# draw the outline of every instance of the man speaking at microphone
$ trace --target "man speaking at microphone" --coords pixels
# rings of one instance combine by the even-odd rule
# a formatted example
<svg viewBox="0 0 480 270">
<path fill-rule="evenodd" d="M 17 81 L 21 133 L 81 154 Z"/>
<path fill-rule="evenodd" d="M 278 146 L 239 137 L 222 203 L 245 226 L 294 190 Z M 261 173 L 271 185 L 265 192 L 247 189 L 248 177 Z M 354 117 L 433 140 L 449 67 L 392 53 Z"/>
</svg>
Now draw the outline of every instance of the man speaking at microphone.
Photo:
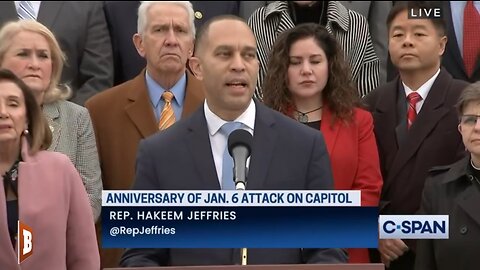
<svg viewBox="0 0 480 270">
<path fill-rule="evenodd" d="M 196 77 L 202 81 L 205 87 L 206 102 L 192 116 L 178 122 L 168 129 L 142 141 L 137 154 L 136 181 L 132 189 L 141 190 L 205 190 L 234 189 L 231 161 L 226 158 L 228 136 L 234 129 L 243 129 L 253 134 L 246 187 L 249 190 L 316 190 L 333 189 L 333 182 L 327 150 L 322 135 L 318 132 L 266 107 L 262 104 L 252 99 L 258 76 L 259 64 L 256 54 L 256 40 L 249 26 L 241 18 L 227 15 L 216 17 L 204 24 L 198 33 L 195 45 L 195 56 L 190 59 L 190 66 Z M 240 264 L 240 257 L 237 249 L 127 249 L 121 260 L 121 266 L 227 265 Z M 293 249 L 248 249 L 248 264 L 347 263 L 347 257 L 342 249 Z"/>
</svg>

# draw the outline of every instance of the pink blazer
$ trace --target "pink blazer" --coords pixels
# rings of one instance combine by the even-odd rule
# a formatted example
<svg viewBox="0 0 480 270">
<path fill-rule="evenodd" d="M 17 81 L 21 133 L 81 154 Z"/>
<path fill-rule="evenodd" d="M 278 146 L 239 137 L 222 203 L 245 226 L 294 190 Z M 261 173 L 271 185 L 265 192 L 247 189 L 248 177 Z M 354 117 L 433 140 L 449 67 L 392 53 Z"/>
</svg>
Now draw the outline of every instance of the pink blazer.
<svg viewBox="0 0 480 270">
<path fill-rule="evenodd" d="M 18 266 L 17 261 L 17 255 L 11 244 L 7 223 L 6 202 L 2 180 L 0 183 L 0 268 L 12 270 L 16 269 L 29 270 L 59 270 L 63 269 L 74 270 L 100 270 L 100 262 L 91 208 L 81 178 L 69 159 L 65 155 L 55 152 L 41 151 L 32 157 L 28 152 L 28 145 L 25 139 L 22 144 L 22 161 L 19 165 L 18 191 L 19 195 L 19 220 L 33 229 L 33 254 Z"/>
</svg>

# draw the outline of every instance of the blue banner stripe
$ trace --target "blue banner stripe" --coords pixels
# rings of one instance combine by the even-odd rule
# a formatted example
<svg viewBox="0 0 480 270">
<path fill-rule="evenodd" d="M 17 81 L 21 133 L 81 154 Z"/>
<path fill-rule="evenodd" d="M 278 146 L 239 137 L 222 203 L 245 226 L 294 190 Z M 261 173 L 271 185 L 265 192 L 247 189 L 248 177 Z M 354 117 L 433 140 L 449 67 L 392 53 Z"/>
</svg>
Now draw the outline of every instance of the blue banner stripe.
<svg viewBox="0 0 480 270">
<path fill-rule="evenodd" d="M 378 244 L 378 208 L 372 207 L 102 207 L 102 247 L 107 248 L 239 248 L 243 247 L 252 248 L 375 248 Z"/>
</svg>

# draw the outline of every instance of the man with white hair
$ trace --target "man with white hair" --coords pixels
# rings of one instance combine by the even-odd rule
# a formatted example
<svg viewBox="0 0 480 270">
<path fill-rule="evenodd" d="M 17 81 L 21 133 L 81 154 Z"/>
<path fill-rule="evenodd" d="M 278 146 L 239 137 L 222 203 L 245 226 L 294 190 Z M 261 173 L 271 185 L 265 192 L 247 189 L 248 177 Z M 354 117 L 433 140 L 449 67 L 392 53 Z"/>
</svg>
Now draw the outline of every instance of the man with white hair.
<svg viewBox="0 0 480 270">
<path fill-rule="evenodd" d="M 135 161 L 138 145 L 141 140 L 159 131 L 167 128 L 175 122 L 193 112 L 204 101 L 204 93 L 203 86 L 186 68 L 187 61 L 193 54 L 195 33 L 194 18 L 194 12 L 191 3 L 187 1 L 148 1 L 141 4 L 138 11 L 138 33 L 134 34 L 133 41 L 138 52 L 146 61 L 146 68 L 136 77 L 124 83 L 96 95 L 87 101 L 86 106 L 90 112 L 96 135 L 101 166 L 104 189 L 109 190 L 130 189 L 135 179 Z M 122 250 L 101 250 L 102 267 L 117 267 Z M 101 240 L 101 231 L 98 225 L 98 235 Z"/>
</svg>

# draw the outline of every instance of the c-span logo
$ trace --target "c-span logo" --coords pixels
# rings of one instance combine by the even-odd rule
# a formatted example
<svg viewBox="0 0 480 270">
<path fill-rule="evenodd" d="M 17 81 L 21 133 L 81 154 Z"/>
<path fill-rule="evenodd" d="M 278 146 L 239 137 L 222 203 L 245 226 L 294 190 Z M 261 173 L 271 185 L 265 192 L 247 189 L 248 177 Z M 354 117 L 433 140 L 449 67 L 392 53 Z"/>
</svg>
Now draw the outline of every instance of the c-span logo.
<svg viewBox="0 0 480 270">
<path fill-rule="evenodd" d="M 20 221 L 19 220 L 17 224 L 18 228 L 18 233 L 17 238 L 18 236 L 17 244 L 18 242 L 17 252 L 18 264 L 19 264 L 33 254 L 33 230 L 28 226 Z"/>
<path fill-rule="evenodd" d="M 379 215 L 379 235 L 380 239 L 449 239 L 449 215 Z"/>
</svg>

